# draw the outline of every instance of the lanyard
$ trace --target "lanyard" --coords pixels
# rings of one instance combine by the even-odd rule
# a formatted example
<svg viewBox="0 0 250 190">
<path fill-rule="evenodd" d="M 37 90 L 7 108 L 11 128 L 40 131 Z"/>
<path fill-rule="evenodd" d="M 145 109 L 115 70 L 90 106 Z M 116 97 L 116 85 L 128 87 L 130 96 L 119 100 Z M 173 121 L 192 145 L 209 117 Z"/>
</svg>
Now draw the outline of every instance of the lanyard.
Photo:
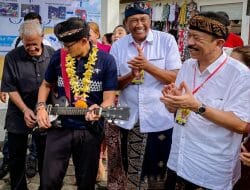
<svg viewBox="0 0 250 190">
<path fill-rule="evenodd" d="M 147 44 L 147 41 L 145 41 L 142 45 L 142 46 L 138 44 L 137 44 L 134 42 L 132 43 L 135 48 L 137 49 L 137 45 L 139 45 L 141 47 L 142 51 L 142 53 L 144 49 Z"/>
<path fill-rule="evenodd" d="M 217 73 L 220 68 L 227 62 L 227 56 L 224 61 L 219 65 L 217 67 L 202 83 L 196 88 L 195 89 L 196 73 L 196 65 L 195 67 L 194 74 L 193 85 L 193 89 L 192 93 L 195 94 L 207 81 L 215 75 L 215 73 Z"/>
</svg>

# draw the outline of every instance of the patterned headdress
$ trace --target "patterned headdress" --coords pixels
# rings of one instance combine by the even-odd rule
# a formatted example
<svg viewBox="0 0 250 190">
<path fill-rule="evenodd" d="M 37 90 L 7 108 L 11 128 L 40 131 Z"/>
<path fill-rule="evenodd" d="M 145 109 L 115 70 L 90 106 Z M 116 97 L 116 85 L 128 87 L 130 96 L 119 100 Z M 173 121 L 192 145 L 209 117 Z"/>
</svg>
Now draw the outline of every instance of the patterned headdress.
<svg viewBox="0 0 250 190">
<path fill-rule="evenodd" d="M 228 28 L 221 22 L 210 17 L 200 14 L 199 14 L 192 17 L 189 22 L 189 29 L 201 31 L 216 37 L 222 38 L 226 40 L 226 39 L 228 35 Z"/>
</svg>

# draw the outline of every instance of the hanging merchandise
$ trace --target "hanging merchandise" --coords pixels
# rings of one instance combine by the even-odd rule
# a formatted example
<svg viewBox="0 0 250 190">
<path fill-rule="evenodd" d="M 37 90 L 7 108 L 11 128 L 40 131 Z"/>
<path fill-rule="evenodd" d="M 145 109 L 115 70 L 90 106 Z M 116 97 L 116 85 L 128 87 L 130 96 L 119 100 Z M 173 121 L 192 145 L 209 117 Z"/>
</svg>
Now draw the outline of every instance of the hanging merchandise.
<svg viewBox="0 0 250 190">
<path fill-rule="evenodd" d="M 169 16 L 170 10 L 170 6 L 167 2 L 163 7 L 162 17 L 162 21 L 167 21 Z"/>
<path fill-rule="evenodd" d="M 179 34 L 178 45 L 182 61 L 184 61 L 189 58 L 190 58 L 190 55 L 187 47 L 188 45 L 188 27 L 187 29 L 189 19 L 195 14 L 197 13 L 197 3 L 192 0 L 188 3 L 187 4 L 187 0 L 184 0 L 183 4 L 182 4 L 180 13 L 179 18 Z"/>
<path fill-rule="evenodd" d="M 173 3 L 171 4 L 170 5 L 170 11 L 168 21 L 172 23 L 173 22 L 175 21 L 175 15 L 176 9 L 176 5 L 177 4 Z"/>
<path fill-rule="evenodd" d="M 192 0 L 187 4 L 187 19 L 189 19 L 193 16 L 192 13 L 197 11 L 197 3 Z"/>
<path fill-rule="evenodd" d="M 183 26 L 184 28 L 187 23 L 187 0 L 185 0 L 182 5 L 181 8 L 179 16 L 179 24 L 182 29 Z"/>
<path fill-rule="evenodd" d="M 157 4 L 153 7 L 152 12 L 152 21 L 162 21 L 163 6 L 160 2 L 159 4 Z"/>
</svg>

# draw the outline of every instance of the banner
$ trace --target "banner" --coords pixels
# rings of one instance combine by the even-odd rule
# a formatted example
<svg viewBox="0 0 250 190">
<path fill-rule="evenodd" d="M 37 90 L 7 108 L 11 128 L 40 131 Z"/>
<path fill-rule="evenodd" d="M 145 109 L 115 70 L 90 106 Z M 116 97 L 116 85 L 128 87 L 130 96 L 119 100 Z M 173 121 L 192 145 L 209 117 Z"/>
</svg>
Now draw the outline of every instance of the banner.
<svg viewBox="0 0 250 190">
<path fill-rule="evenodd" d="M 100 25 L 101 23 L 101 0 L 39 0 L 0 0 L 0 55 L 5 55 L 9 51 L 14 48 L 15 42 L 18 35 L 18 29 L 20 25 L 23 21 L 23 17 L 30 12 L 35 12 L 41 15 L 42 19 L 42 24 L 45 30 L 46 36 L 45 34 L 46 39 L 50 41 L 52 45 L 57 42 L 56 37 L 52 33 L 54 25 L 72 16 L 77 16 L 87 20 L 88 21 L 93 21 Z"/>
</svg>

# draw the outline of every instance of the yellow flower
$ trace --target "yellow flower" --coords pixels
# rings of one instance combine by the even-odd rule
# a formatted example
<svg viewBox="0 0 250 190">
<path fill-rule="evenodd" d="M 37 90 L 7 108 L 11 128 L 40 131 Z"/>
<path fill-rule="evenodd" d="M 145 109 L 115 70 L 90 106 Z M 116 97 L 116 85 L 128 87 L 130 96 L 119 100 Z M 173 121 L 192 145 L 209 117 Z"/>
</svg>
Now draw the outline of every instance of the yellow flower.
<svg viewBox="0 0 250 190">
<path fill-rule="evenodd" d="M 76 107 L 82 107 L 86 106 L 87 109 L 87 105 L 86 100 L 89 96 L 91 81 L 92 83 L 91 79 L 94 72 L 94 66 L 96 62 L 97 58 L 97 54 L 98 50 L 96 47 L 93 47 L 91 52 L 89 55 L 88 61 L 85 65 L 84 68 L 86 69 L 84 73 L 83 72 L 83 77 L 81 80 L 82 88 L 80 87 L 79 82 L 79 78 L 76 74 L 76 69 L 75 64 L 76 60 L 69 55 L 71 54 L 67 54 L 66 58 L 66 62 L 65 66 L 66 68 L 66 72 L 69 78 L 69 82 L 73 93 L 75 98 L 78 99 L 75 104 Z"/>
<path fill-rule="evenodd" d="M 75 107 L 82 108 L 87 108 L 88 106 L 85 101 L 81 100 L 77 100 L 75 103 Z"/>
</svg>

